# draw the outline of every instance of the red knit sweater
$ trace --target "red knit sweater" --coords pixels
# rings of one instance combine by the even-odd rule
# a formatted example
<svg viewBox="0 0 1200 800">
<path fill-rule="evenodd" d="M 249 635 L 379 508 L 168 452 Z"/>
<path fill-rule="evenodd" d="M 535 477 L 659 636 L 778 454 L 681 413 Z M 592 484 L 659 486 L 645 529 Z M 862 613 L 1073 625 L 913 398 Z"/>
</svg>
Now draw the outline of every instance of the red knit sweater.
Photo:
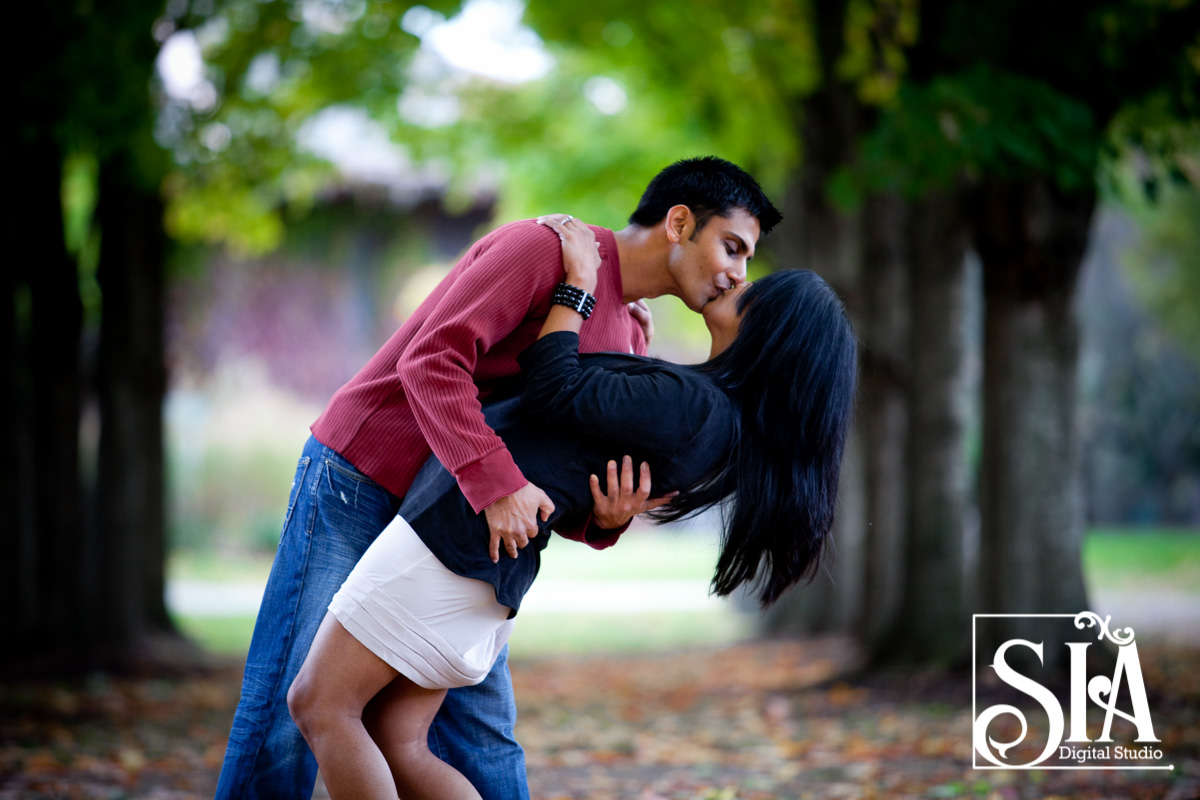
<svg viewBox="0 0 1200 800">
<path fill-rule="evenodd" d="M 561 244 L 555 232 L 530 220 L 500 227 L 476 243 L 416 311 L 358 373 L 336 393 L 311 429 L 315 437 L 397 496 L 403 496 L 432 450 L 456 480 L 477 513 L 499 498 L 515 492 L 526 483 L 501 440 L 484 422 L 480 403 L 500 381 L 518 374 L 517 355 L 535 340 L 549 309 L 554 287 L 563 279 Z M 594 227 L 602 259 L 594 313 L 582 327 L 580 350 L 646 353 L 644 334 L 623 303 L 616 239 L 610 230 Z"/>
</svg>

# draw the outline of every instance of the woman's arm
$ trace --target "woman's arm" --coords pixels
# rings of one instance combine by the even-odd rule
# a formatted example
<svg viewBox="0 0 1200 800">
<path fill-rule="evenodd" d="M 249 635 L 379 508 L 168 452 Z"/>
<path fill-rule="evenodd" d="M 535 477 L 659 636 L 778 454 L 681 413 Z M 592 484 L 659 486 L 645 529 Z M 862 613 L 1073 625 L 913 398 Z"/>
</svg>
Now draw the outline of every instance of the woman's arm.
<svg viewBox="0 0 1200 800">
<path fill-rule="evenodd" d="M 668 365 L 631 374 L 598 367 L 585 368 L 580 365 L 578 337 L 585 318 L 574 308 L 553 304 L 536 341 L 521 354 L 522 408 L 542 421 L 569 424 L 572 432 L 581 435 L 602 435 L 617 444 L 647 448 L 680 446 L 690 440 L 703 425 L 720 391 L 702 378 Z M 601 262 L 591 229 L 579 220 L 543 217 L 538 222 L 556 231 L 562 241 L 565 282 L 585 291 L 594 291 Z"/>
<path fill-rule="evenodd" d="M 558 235 L 562 243 L 565 283 L 593 295 L 595 294 L 601 261 L 595 236 L 588 225 L 571 217 L 563 219 L 552 217 L 540 217 L 537 223 L 553 229 Z M 584 320 L 583 314 L 566 306 L 555 304 L 551 308 L 539 335 L 539 339 L 551 333 L 564 331 L 579 334 Z"/>
<path fill-rule="evenodd" d="M 637 486 L 634 490 L 634 471 L 632 459 L 626 454 L 619 468 L 615 460 L 607 464 L 606 491 L 601 491 L 599 476 L 590 475 L 590 488 L 593 499 L 593 520 L 600 529 L 621 529 L 637 514 L 653 509 L 669 501 L 677 492 L 650 500 L 651 481 L 649 464 L 640 463 Z M 538 222 L 556 231 L 562 243 L 565 278 L 564 282 L 590 293 L 594 293 L 601 261 L 593 233 L 588 226 L 573 218 L 542 217 Z M 539 339 L 553 333 L 580 333 L 584 319 L 580 313 L 566 306 L 553 305 L 539 334 Z M 648 323 L 640 319 L 648 341 L 652 330 Z"/>
</svg>

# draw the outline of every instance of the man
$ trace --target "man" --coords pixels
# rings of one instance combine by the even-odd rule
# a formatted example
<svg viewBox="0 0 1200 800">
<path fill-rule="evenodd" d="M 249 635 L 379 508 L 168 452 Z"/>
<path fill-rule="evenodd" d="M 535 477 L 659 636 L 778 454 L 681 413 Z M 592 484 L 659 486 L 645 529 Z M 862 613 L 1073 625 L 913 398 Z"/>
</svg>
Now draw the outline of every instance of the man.
<svg viewBox="0 0 1200 800">
<path fill-rule="evenodd" d="M 541 490 L 524 479 L 501 440 L 485 425 L 479 401 L 517 374 L 516 356 L 535 339 L 563 273 L 559 238 L 549 229 L 525 220 L 495 230 L 471 247 L 443 282 L 354 378 L 337 392 L 315 425 L 296 472 L 279 546 L 257 622 L 218 789 L 217 798 L 307 797 L 311 794 L 317 764 L 287 712 L 286 696 L 331 598 L 365 550 L 396 513 L 399 501 L 432 451 L 451 473 L 474 509 L 485 514 L 491 534 L 490 557 L 515 556 L 537 531 L 536 517 L 550 502 Z M 728 162 L 710 157 L 678 161 L 653 178 L 625 230 L 596 229 L 605 280 L 597 287 L 593 317 L 579 343 L 582 350 L 644 353 L 651 328 L 648 311 L 634 303 L 642 298 L 673 294 L 694 311 L 743 280 L 756 243 L 781 217 L 750 175 Z M 516 713 L 505 648 L 482 684 L 451 690 L 430 731 L 430 749 L 465 775 L 486 800 L 528 798 L 523 752 L 511 735 Z M 615 531 L 611 514 L 563 535 L 602 549 L 615 543 L 630 515 L 620 513 Z"/>
</svg>

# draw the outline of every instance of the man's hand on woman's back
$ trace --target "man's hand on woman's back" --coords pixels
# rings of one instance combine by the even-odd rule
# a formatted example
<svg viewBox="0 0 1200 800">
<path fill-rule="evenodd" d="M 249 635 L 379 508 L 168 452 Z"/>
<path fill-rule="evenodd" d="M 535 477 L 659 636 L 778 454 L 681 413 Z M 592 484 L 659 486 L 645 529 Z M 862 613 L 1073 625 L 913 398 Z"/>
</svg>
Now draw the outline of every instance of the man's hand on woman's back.
<svg viewBox="0 0 1200 800">
<path fill-rule="evenodd" d="M 489 554 L 494 564 L 499 562 L 501 540 L 509 557 L 517 558 L 520 549 L 525 547 L 531 538 L 536 537 L 538 533 L 537 520 L 539 515 L 544 522 L 554 510 L 554 504 L 540 488 L 530 482 L 516 492 L 498 499 L 484 509 L 490 532 Z"/>
<path fill-rule="evenodd" d="M 609 461 L 607 467 L 607 492 L 601 492 L 599 477 L 594 474 L 590 476 L 590 486 L 593 499 L 593 520 L 598 527 L 610 530 L 622 528 L 635 516 L 668 503 L 679 492 L 674 492 L 659 498 L 650 499 L 651 483 L 650 468 L 647 462 L 641 462 L 638 485 L 634 486 L 632 460 L 628 455 L 623 458 L 620 476 L 618 478 L 616 461 Z"/>
</svg>

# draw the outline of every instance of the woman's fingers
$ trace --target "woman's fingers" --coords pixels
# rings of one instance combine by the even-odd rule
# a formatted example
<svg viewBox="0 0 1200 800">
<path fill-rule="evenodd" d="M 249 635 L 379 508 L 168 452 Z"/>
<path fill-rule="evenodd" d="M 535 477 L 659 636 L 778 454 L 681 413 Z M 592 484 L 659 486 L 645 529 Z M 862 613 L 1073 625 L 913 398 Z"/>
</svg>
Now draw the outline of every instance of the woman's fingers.
<svg viewBox="0 0 1200 800">
<path fill-rule="evenodd" d="M 585 224 L 574 224 L 576 221 L 573 215 L 557 214 L 540 216 L 536 220 L 537 224 L 549 227 L 554 230 L 559 234 L 560 240 L 566 241 L 565 235 L 572 232 L 590 231 Z"/>
<path fill-rule="evenodd" d="M 559 232 L 561 238 L 565 233 L 574 233 L 587 238 L 591 233 L 591 229 L 587 224 L 571 215 L 555 214 L 539 216 L 536 220 L 537 224 L 549 227 Z M 598 241 L 595 246 L 599 247 Z"/>
</svg>

